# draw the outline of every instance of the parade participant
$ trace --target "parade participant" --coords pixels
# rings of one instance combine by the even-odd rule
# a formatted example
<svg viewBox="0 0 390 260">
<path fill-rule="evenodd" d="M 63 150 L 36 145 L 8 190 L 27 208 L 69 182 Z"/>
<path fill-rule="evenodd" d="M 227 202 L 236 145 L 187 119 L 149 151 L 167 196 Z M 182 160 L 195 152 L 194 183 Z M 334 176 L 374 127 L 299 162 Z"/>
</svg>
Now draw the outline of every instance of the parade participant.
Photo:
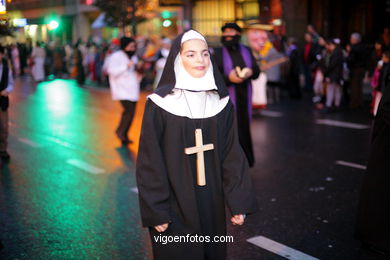
<svg viewBox="0 0 390 260">
<path fill-rule="evenodd" d="M 385 88 L 386 80 L 386 75 L 388 74 L 389 70 L 390 52 L 388 51 L 387 51 L 383 53 L 382 58 L 378 63 L 373 75 L 371 82 L 371 85 L 373 89 L 371 107 L 372 105 L 372 111 L 369 111 L 375 116 L 376 116 L 380 101 L 382 97 L 382 93 Z"/>
<path fill-rule="evenodd" d="M 120 50 L 111 54 L 104 66 L 109 77 L 109 82 L 113 100 L 119 100 L 123 108 L 123 110 L 119 124 L 116 130 L 116 134 L 123 146 L 133 142 L 129 139 L 128 134 L 129 130 L 134 117 L 136 105 L 139 98 L 140 91 L 139 76 L 136 72 L 138 60 L 135 54 L 136 48 L 136 43 L 133 38 L 125 37 L 120 38 Z"/>
<path fill-rule="evenodd" d="M 324 59 L 324 63 L 323 70 L 324 80 L 327 84 L 326 93 L 326 109 L 330 109 L 334 106 L 339 109 L 341 102 L 342 95 L 341 84 L 342 80 L 343 60 L 343 56 L 342 51 L 334 40 L 326 40 L 326 48 L 329 55 Z"/>
<path fill-rule="evenodd" d="M 383 94 L 374 123 L 372 135 L 371 146 L 367 167 L 367 171 L 364 177 L 360 197 L 358 211 L 356 230 L 356 237 L 363 242 L 365 247 L 374 251 L 383 253 L 390 257 L 390 173 L 390 160 L 388 160 L 388 152 L 390 148 L 390 73 L 388 65 L 382 72 L 384 76 L 380 78 L 384 85 L 381 90 Z M 387 51 L 387 58 L 390 54 Z"/>
<path fill-rule="evenodd" d="M 171 40 L 168 38 L 163 38 L 161 42 L 162 44 L 160 45 L 162 45 L 158 53 L 158 58 L 156 62 L 155 67 L 156 75 L 154 80 L 153 89 L 155 89 L 156 88 L 161 77 L 161 75 L 167 59 L 171 45 Z"/>
<path fill-rule="evenodd" d="M 0 157 L 3 162 L 7 162 L 10 160 L 10 156 L 7 150 L 8 128 L 8 115 L 9 99 L 8 95 L 13 89 L 13 82 L 12 71 L 10 68 L 8 60 L 4 57 L 5 53 L 4 47 L 0 46 Z"/>
<path fill-rule="evenodd" d="M 238 140 L 236 119 L 234 108 L 222 77 L 215 65 L 211 60 L 207 44 L 203 36 L 194 30 L 189 30 L 176 38 L 173 42 L 162 76 L 155 93 L 148 97 L 143 120 L 136 171 L 140 205 L 143 226 L 149 227 L 155 259 L 176 259 L 199 260 L 205 259 L 226 260 L 226 243 L 215 243 L 203 239 L 208 235 L 211 240 L 216 236 L 226 235 L 225 204 L 227 204 L 233 225 L 242 225 L 246 214 L 255 212 L 257 205 L 249 174 L 247 161 Z M 176 235 L 189 238 L 176 243 L 163 244 L 164 237 Z"/>
<path fill-rule="evenodd" d="M 236 109 L 238 128 L 239 141 L 245 153 L 251 168 L 254 164 L 255 160 L 253 152 L 253 148 L 250 128 L 250 124 L 252 116 L 252 89 L 251 80 L 256 78 L 260 75 L 260 70 L 249 48 L 239 43 L 242 29 L 235 23 L 226 23 L 222 28 L 222 41 L 223 47 L 214 49 L 215 55 L 219 70 L 223 73 L 226 85 L 227 85 L 230 97 Z"/>
<path fill-rule="evenodd" d="M 313 41 L 313 37 L 311 33 L 305 33 L 304 38 L 305 42 L 302 53 L 302 61 L 303 69 L 305 80 L 305 90 L 309 92 L 313 92 L 313 71 L 316 67 L 318 50 L 319 48 L 317 43 Z"/>
<path fill-rule="evenodd" d="M 281 68 L 282 64 L 288 61 L 288 58 L 284 57 L 281 53 L 279 53 L 270 40 L 268 35 L 267 30 L 273 27 L 269 25 L 257 24 L 253 24 L 248 26 L 248 30 L 247 32 L 249 45 L 260 68 L 262 73 L 266 73 L 267 83 L 267 94 L 268 103 L 280 103 L 280 93 L 282 85 L 282 79 Z"/>
<path fill-rule="evenodd" d="M 40 82 L 44 80 L 45 76 L 44 68 L 44 64 L 46 53 L 42 42 L 37 42 L 35 47 L 33 48 L 31 56 L 32 62 L 33 63 L 31 72 L 34 80 L 37 82 Z"/>
<path fill-rule="evenodd" d="M 350 105 L 351 108 L 357 108 L 361 106 L 363 102 L 363 78 L 365 73 L 365 69 L 367 64 L 365 46 L 361 42 L 361 35 L 358 33 L 352 33 L 350 39 L 351 46 L 349 51 L 347 60 L 348 64 L 348 67 L 350 71 L 350 93 L 351 98 Z"/>
</svg>

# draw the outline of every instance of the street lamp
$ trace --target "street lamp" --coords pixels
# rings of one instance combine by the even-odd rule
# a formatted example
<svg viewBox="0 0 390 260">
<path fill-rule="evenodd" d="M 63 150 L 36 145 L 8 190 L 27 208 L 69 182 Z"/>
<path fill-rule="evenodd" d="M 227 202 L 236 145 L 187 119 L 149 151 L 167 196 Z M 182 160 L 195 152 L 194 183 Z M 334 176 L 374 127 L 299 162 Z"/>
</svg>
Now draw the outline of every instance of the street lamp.
<svg viewBox="0 0 390 260">
<path fill-rule="evenodd" d="M 58 28 L 59 26 L 59 22 L 55 20 L 51 20 L 48 25 L 49 30 L 54 30 Z"/>
</svg>

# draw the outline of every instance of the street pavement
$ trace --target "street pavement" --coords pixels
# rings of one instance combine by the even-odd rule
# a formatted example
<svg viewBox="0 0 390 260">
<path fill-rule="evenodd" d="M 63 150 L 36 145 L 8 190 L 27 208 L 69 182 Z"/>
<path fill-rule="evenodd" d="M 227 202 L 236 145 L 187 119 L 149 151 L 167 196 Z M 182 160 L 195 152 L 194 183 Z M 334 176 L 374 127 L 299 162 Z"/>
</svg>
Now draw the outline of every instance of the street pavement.
<svg viewBox="0 0 390 260">
<path fill-rule="evenodd" d="M 141 227 L 135 178 L 135 164 L 144 104 L 147 92 L 143 92 L 136 113 L 130 136 L 134 142 L 127 148 L 121 146 L 114 133 L 121 111 L 120 104 L 111 100 L 110 92 L 105 88 L 78 87 L 75 81 L 58 79 L 35 84 L 29 77 L 16 80 L 15 90 L 11 95 L 9 151 L 11 155 L 10 163 L 0 165 L 0 238 L 4 246 L 0 253 L 0 259 L 153 259 L 147 230 Z M 345 110 L 335 113 L 322 114 L 314 109 L 308 96 L 300 102 L 284 99 L 281 104 L 271 105 L 261 114 L 256 114 L 251 125 L 257 164 L 251 171 L 260 207 L 260 211 L 247 217 L 243 227 L 228 225 L 228 233 L 233 236 L 234 242 L 228 244 L 228 260 L 283 259 L 312 260 L 317 259 L 363 260 L 386 259 L 378 255 L 362 250 L 353 235 L 359 192 L 369 149 L 371 119 L 366 108 L 353 111 Z"/>
</svg>

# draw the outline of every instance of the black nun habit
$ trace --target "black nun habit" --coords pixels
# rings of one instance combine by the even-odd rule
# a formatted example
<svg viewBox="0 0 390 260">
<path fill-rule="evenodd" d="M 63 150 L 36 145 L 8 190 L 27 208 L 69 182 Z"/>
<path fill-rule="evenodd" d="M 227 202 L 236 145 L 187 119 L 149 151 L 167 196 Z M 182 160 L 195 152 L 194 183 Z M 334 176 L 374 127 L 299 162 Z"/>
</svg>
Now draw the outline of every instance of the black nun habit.
<svg viewBox="0 0 390 260">
<path fill-rule="evenodd" d="M 179 53 L 182 43 L 191 39 L 205 39 L 198 33 L 192 30 L 176 37 L 173 43 L 162 76 L 155 93 L 148 97 L 143 119 L 136 173 L 142 222 L 144 227 L 149 227 L 155 259 L 202 260 L 226 260 L 226 244 L 203 241 L 199 236 L 209 236 L 211 242 L 215 236 L 226 236 L 226 221 L 225 204 L 229 211 L 229 215 L 248 214 L 256 211 L 257 205 L 254 192 L 248 170 L 248 163 L 238 140 L 237 127 L 233 105 L 230 101 L 226 87 L 217 67 L 211 62 L 209 70 L 203 78 L 191 78 L 181 65 Z M 203 144 L 213 144 L 213 149 L 204 152 L 206 186 L 197 185 L 197 154 L 185 154 L 185 148 L 195 146 L 195 129 L 202 129 L 203 137 Z M 164 236 L 180 236 L 181 241 L 164 243 Z M 160 234 L 153 227 L 169 222 L 168 229 Z"/>
<path fill-rule="evenodd" d="M 356 237 L 362 241 L 368 248 L 385 253 L 387 257 L 390 257 L 390 162 L 389 158 L 390 146 L 390 71 L 388 70 L 383 76 L 384 84 L 383 95 L 379 105 L 378 112 L 375 118 L 372 134 L 371 147 L 367 167 L 367 171 L 364 177 L 361 190 L 357 218 L 356 233 Z"/>
</svg>

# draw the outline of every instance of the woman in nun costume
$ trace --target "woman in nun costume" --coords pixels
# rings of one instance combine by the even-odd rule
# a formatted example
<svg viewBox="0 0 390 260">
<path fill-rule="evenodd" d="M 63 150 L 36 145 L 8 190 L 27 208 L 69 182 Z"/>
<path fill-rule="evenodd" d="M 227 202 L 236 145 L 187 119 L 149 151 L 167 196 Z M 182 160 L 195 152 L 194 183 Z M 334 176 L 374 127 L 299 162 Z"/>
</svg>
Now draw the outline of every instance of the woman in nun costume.
<svg viewBox="0 0 390 260">
<path fill-rule="evenodd" d="M 226 243 L 213 243 L 214 236 L 226 236 L 226 224 L 225 205 L 227 205 L 232 225 L 242 225 L 246 215 L 254 212 L 258 208 L 248 169 L 248 163 L 238 140 L 236 119 L 233 105 L 229 98 L 227 89 L 216 65 L 212 62 L 206 41 L 201 34 L 192 29 L 175 38 L 160 81 L 154 94 L 148 96 L 142 126 L 136 172 L 141 214 L 143 226 L 149 228 L 153 247 L 154 258 L 158 260 L 163 259 L 226 260 Z M 177 236 L 175 243 L 172 236 Z"/>
</svg>

